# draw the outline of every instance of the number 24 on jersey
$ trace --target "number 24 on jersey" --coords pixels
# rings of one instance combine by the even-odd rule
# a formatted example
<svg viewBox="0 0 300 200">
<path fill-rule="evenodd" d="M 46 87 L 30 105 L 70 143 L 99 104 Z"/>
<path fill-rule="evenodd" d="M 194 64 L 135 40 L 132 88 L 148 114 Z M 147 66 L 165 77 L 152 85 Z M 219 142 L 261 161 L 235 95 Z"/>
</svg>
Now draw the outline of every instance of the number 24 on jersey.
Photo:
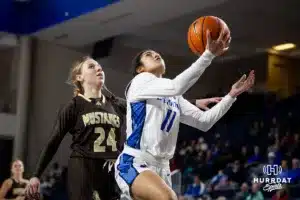
<svg viewBox="0 0 300 200">
<path fill-rule="evenodd" d="M 101 127 L 96 127 L 95 130 L 95 134 L 99 135 L 97 139 L 95 140 L 94 145 L 94 152 L 106 152 L 106 146 L 111 146 L 112 150 L 112 152 L 116 152 L 117 150 L 117 143 L 116 139 L 115 128 L 111 128 L 109 132 L 108 131 L 108 136 L 106 141 L 106 145 L 101 144 L 105 141 L 106 135 L 105 130 Z"/>
</svg>

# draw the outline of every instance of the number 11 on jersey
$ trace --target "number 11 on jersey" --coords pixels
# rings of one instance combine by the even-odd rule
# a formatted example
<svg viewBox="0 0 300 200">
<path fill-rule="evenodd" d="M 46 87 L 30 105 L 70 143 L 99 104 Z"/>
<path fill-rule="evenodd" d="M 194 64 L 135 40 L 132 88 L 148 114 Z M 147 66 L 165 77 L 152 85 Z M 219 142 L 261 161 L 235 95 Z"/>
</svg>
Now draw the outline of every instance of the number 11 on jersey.
<svg viewBox="0 0 300 200">
<path fill-rule="evenodd" d="M 172 109 L 168 109 L 167 112 L 167 113 L 164 119 L 163 120 L 161 127 L 161 130 L 166 132 L 168 133 L 171 129 L 173 125 L 176 115 L 176 112 L 171 110 Z"/>
</svg>

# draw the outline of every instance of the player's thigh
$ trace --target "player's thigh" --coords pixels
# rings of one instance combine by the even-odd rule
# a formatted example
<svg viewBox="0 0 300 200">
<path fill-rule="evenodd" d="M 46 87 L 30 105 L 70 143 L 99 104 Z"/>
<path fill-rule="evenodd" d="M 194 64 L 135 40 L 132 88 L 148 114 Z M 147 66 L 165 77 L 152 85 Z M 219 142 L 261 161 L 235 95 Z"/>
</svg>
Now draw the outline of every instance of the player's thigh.
<svg viewBox="0 0 300 200">
<path fill-rule="evenodd" d="M 175 200 L 177 199 L 176 195 L 172 189 L 167 185 L 163 179 L 154 172 L 150 170 L 147 170 L 142 172 L 136 177 L 131 186 L 131 193 L 132 197 L 136 200 Z"/>
<path fill-rule="evenodd" d="M 133 196 L 135 200 L 158 200 L 156 199 L 163 200 L 171 200 L 176 199 L 175 193 L 171 189 L 155 172 L 155 169 L 147 164 L 147 163 L 127 154 L 121 154 L 118 159 L 115 165 L 115 177 L 119 187 L 122 191 L 122 195 L 128 197 Z"/>
<path fill-rule="evenodd" d="M 94 182 L 94 187 L 98 193 L 101 200 L 103 200 L 107 199 L 112 200 L 119 199 L 119 195 L 116 191 L 116 182 L 114 176 L 114 169 L 113 167 L 110 171 L 107 167 L 101 167 L 100 170 L 98 165 L 98 171 L 99 175 L 97 175 L 97 179 Z"/>
<path fill-rule="evenodd" d="M 92 184 L 90 184 L 91 180 L 91 176 L 90 175 L 89 170 L 86 159 L 78 158 L 71 158 L 69 159 L 68 168 L 68 192 L 69 200 L 81 200 L 83 199 L 88 200 L 92 200 L 93 194 Z"/>
</svg>

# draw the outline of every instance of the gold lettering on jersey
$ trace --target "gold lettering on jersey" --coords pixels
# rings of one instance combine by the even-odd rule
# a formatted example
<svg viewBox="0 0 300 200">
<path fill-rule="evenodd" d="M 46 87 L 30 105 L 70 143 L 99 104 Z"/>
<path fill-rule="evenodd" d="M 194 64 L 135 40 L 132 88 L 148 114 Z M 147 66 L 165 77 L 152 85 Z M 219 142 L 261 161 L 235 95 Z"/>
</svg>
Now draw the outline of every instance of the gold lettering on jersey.
<svg viewBox="0 0 300 200">
<path fill-rule="evenodd" d="M 14 188 L 12 192 L 14 196 L 15 195 L 23 195 L 25 190 L 24 188 Z"/>
<path fill-rule="evenodd" d="M 93 112 L 89 113 L 82 115 L 82 119 L 85 126 L 91 125 L 102 124 L 109 124 L 116 128 L 119 128 L 120 126 L 120 120 L 119 116 L 116 115 L 111 113 L 99 112 Z"/>
</svg>

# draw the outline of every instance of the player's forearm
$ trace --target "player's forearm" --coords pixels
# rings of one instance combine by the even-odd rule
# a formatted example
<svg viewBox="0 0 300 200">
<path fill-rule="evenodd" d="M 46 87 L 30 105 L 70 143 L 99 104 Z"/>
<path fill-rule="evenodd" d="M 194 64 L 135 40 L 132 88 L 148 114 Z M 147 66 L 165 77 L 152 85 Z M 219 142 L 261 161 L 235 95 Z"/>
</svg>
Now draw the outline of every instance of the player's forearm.
<svg viewBox="0 0 300 200">
<path fill-rule="evenodd" d="M 173 83 L 175 88 L 175 92 L 174 96 L 177 96 L 182 95 L 192 86 L 193 86 L 203 73 L 207 67 L 211 64 L 212 61 L 215 56 L 210 52 L 208 50 L 203 53 L 201 57 L 196 60 L 190 67 L 185 70 L 180 74 L 173 79 Z"/>
<path fill-rule="evenodd" d="M 53 157 L 57 151 L 59 146 L 62 139 L 61 139 L 58 137 L 52 137 L 48 144 L 44 149 L 41 154 L 37 165 L 36 170 L 33 176 L 39 178 L 40 178 L 42 174 L 48 165 L 51 161 Z"/>
<path fill-rule="evenodd" d="M 200 111 L 198 112 L 200 113 L 195 113 L 195 117 L 197 120 L 196 125 L 197 123 L 197 128 L 203 131 L 207 131 L 222 117 L 226 114 L 231 107 L 233 103 L 237 100 L 229 95 L 226 95 L 220 102 L 209 110 L 204 112 Z"/>
</svg>

